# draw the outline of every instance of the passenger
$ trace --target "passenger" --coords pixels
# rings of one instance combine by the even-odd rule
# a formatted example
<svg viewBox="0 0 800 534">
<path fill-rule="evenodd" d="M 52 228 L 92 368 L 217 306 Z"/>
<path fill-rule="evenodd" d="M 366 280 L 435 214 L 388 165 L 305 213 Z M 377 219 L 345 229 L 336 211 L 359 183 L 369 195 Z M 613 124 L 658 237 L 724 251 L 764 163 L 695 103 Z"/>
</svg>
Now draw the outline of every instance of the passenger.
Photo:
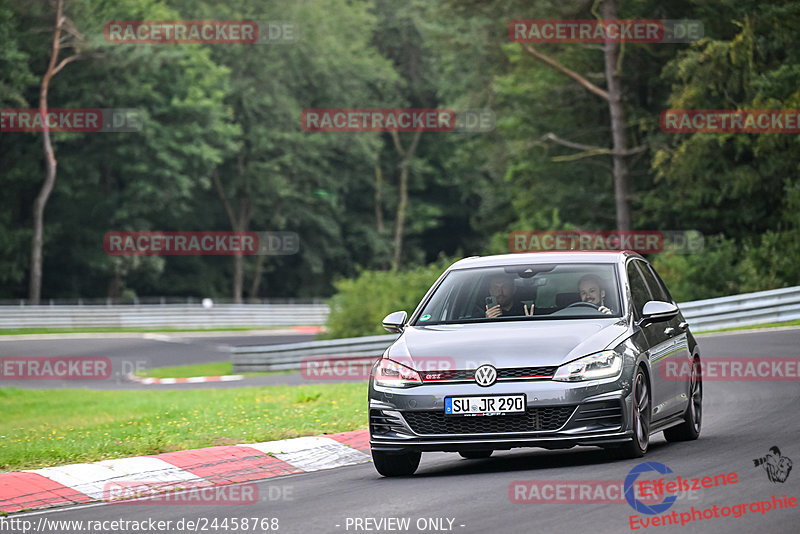
<svg viewBox="0 0 800 534">
<path fill-rule="evenodd" d="M 587 274 L 580 279 L 578 283 L 578 292 L 582 302 L 588 302 L 597 306 L 598 311 L 609 315 L 613 313 L 605 304 L 604 300 L 606 293 L 598 276 L 591 274 Z"/>
<path fill-rule="evenodd" d="M 534 306 L 532 302 L 529 308 L 516 298 L 517 291 L 513 280 L 507 276 L 500 274 L 491 277 L 489 280 L 489 288 L 490 296 L 496 299 L 497 304 L 491 307 L 487 304 L 485 314 L 486 318 L 494 318 L 502 316 L 533 316 Z"/>
</svg>

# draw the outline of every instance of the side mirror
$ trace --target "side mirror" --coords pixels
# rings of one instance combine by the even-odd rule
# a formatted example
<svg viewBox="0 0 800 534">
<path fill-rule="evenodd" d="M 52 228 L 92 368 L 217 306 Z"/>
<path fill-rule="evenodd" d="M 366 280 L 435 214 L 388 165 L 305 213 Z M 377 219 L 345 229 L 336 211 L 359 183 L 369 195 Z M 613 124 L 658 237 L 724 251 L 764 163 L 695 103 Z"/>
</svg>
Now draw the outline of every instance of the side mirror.
<svg viewBox="0 0 800 534">
<path fill-rule="evenodd" d="M 404 311 L 396 311 L 388 315 L 383 319 L 382 324 L 383 328 L 389 332 L 394 333 L 401 333 L 406 322 L 407 318 L 407 313 Z"/>
<path fill-rule="evenodd" d="M 637 324 L 640 326 L 644 326 L 647 324 L 669 320 L 677 316 L 679 310 L 674 304 L 661 301 L 649 301 L 643 306 L 642 317 Z"/>
</svg>

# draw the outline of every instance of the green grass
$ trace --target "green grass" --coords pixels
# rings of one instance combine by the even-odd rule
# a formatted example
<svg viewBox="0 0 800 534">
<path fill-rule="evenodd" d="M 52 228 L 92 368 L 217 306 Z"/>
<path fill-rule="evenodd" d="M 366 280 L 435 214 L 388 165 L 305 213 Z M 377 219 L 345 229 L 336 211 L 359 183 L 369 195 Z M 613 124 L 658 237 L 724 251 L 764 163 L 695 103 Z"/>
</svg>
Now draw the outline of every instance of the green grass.
<svg viewBox="0 0 800 534">
<path fill-rule="evenodd" d="M 84 333 L 148 333 L 181 332 L 212 332 L 262 330 L 270 330 L 284 328 L 288 328 L 284 326 L 240 326 L 236 327 L 194 328 L 160 328 L 138 327 L 105 327 L 83 328 L 74 329 L 70 328 L 30 328 L 8 329 L 0 329 L 0 335 L 43 334 Z"/>
<path fill-rule="evenodd" d="M 696 335 L 701 335 L 720 332 L 724 332 L 741 330 L 762 329 L 779 327 L 794 326 L 800 325 L 800 320 L 793 320 L 784 322 L 768 323 L 756 325 L 743 326 L 721 329 L 702 332 Z"/>
<path fill-rule="evenodd" d="M 207 376 L 219 376 L 232 374 L 232 362 L 216 362 L 203 364 L 163 367 L 135 371 L 136 376 L 142 377 L 163 378 L 181 378 Z"/>
<path fill-rule="evenodd" d="M 0 404 L 4 408 L 0 421 L 0 470 L 7 471 L 142 455 L 227 444 L 248 443 L 360 429 L 367 426 L 366 388 L 363 382 L 316 385 L 281 386 L 169 391 L 95 391 L 71 389 L 35 390 L 0 388 Z"/>
<path fill-rule="evenodd" d="M 151 378 L 182 378 L 206 376 L 217 376 L 230 375 L 234 374 L 232 370 L 232 362 L 219 362 L 191 365 L 161 367 L 143 370 L 139 370 L 135 372 L 136 376 Z M 290 374 L 298 371 L 287 370 L 285 371 L 273 371 L 263 372 L 241 373 L 245 376 L 257 376 L 277 374 Z"/>
</svg>

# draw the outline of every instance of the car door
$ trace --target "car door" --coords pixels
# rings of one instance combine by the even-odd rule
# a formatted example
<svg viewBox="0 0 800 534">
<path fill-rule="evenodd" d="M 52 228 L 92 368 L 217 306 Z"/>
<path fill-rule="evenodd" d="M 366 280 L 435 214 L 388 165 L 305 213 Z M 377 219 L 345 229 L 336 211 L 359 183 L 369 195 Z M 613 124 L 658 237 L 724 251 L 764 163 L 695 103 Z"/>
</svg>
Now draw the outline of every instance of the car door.
<svg viewBox="0 0 800 534">
<path fill-rule="evenodd" d="M 666 377 L 672 386 L 671 391 L 672 398 L 668 401 L 668 405 L 672 407 L 672 412 L 680 412 L 684 410 L 689 400 L 687 395 L 690 376 L 680 379 L 680 373 L 692 368 L 686 365 L 692 361 L 688 345 L 688 326 L 680 312 L 676 317 L 654 326 L 663 331 L 666 336 L 672 340 L 670 352 L 664 358 L 665 375 L 660 378 Z M 670 295 L 665 285 L 653 267 L 647 264 L 640 266 L 647 284 L 655 300 L 659 300 L 675 304 Z"/>
<path fill-rule="evenodd" d="M 651 401 L 653 408 L 652 417 L 653 421 L 659 420 L 669 414 L 668 407 L 669 401 L 674 395 L 674 385 L 661 378 L 664 364 L 663 360 L 671 348 L 673 341 L 664 334 L 663 328 L 658 328 L 661 323 L 651 323 L 642 327 L 641 334 L 644 338 L 647 345 L 647 355 L 650 363 Z M 627 262 L 626 270 L 631 296 L 634 318 L 638 322 L 642 316 L 642 310 L 646 302 L 654 300 L 638 265 L 643 263 L 636 259 L 632 259 Z"/>
</svg>

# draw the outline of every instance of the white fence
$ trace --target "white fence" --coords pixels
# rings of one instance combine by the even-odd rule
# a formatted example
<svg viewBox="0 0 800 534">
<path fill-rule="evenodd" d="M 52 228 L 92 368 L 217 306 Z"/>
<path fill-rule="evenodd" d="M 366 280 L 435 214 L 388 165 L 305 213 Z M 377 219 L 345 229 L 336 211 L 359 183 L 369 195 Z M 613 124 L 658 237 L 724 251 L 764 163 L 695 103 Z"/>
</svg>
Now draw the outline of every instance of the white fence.
<svg viewBox="0 0 800 534">
<path fill-rule="evenodd" d="M 207 309 L 198 303 L 194 305 L 178 304 L 154 305 L 129 305 L 107 306 L 102 305 L 14 306 L 0 306 L 0 328 L 66 328 L 129 327 L 171 328 L 256 327 L 314 325 L 325 324 L 329 310 L 326 304 L 217 304 Z"/>
</svg>

